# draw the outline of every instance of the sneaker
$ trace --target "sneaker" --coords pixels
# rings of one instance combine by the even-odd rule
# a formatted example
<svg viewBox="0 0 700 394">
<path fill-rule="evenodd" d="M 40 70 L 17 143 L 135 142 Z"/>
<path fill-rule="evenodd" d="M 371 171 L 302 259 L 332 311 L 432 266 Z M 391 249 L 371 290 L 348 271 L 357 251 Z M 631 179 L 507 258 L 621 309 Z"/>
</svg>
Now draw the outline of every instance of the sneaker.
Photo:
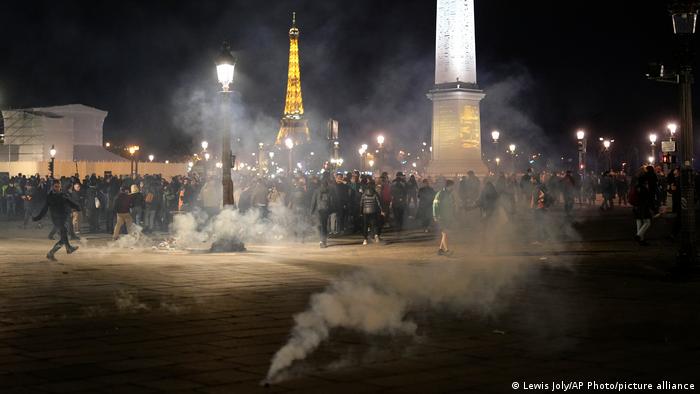
<svg viewBox="0 0 700 394">
<path fill-rule="evenodd" d="M 439 249 L 437 252 L 437 256 L 438 255 L 440 256 L 445 255 L 445 253 L 443 249 Z"/>
<path fill-rule="evenodd" d="M 75 246 L 73 247 L 67 248 L 67 253 L 70 254 L 74 252 L 78 249 L 79 249 L 79 246 Z"/>
<path fill-rule="evenodd" d="M 364 239 L 363 242 L 363 246 L 369 245 L 368 244 L 368 243 L 367 239 Z"/>
<path fill-rule="evenodd" d="M 47 257 L 48 260 L 53 261 L 57 261 L 57 259 L 55 257 L 53 253 L 47 253 L 46 257 Z"/>
<path fill-rule="evenodd" d="M 323 242 L 320 242 L 320 248 L 327 248 L 327 244 Z"/>
</svg>

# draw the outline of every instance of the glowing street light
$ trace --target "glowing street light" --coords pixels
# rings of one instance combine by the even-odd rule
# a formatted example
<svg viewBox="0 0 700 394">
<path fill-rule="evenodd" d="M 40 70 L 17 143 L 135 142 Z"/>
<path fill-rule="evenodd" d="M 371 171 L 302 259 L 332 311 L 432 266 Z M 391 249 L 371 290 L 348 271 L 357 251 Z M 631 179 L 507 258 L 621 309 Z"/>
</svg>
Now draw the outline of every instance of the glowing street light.
<svg viewBox="0 0 700 394">
<path fill-rule="evenodd" d="M 672 141 L 674 137 L 678 127 L 676 123 L 668 123 L 667 128 L 669 131 L 671 135 L 671 139 Z"/>
<path fill-rule="evenodd" d="M 222 50 L 217 60 L 216 68 L 218 80 L 222 87 L 222 92 L 230 92 L 230 85 L 233 81 L 236 60 L 231 53 L 230 45 L 225 41 L 222 46 Z"/>
<path fill-rule="evenodd" d="M 55 145 L 52 145 L 49 151 L 51 158 L 54 159 L 57 152 L 54 146 Z"/>
<path fill-rule="evenodd" d="M 152 162 L 153 162 L 153 161 L 155 157 L 153 154 L 150 154 L 148 157 L 149 161 Z"/>
<path fill-rule="evenodd" d="M 653 165 L 655 161 L 655 157 L 653 156 L 649 156 L 648 159 L 649 164 Z"/>
<path fill-rule="evenodd" d="M 166 161 L 163 163 L 168 164 L 170 163 L 169 160 L 164 160 Z"/>
<path fill-rule="evenodd" d="M 493 142 L 494 143 L 498 143 L 500 135 L 500 132 L 497 130 L 493 130 L 491 133 L 492 138 Z"/>
<path fill-rule="evenodd" d="M 649 139 L 652 145 L 656 145 L 655 144 L 657 140 L 657 134 L 653 133 L 652 132 L 649 136 Z"/>
<path fill-rule="evenodd" d="M 208 142 L 206 141 L 202 141 L 201 144 L 202 150 L 205 151 L 207 150 L 208 146 Z"/>
<path fill-rule="evenodd" d="M 514 154 L 516 149 L 516 145 L 514 144 L 510 144 L 509 146 L 509 150 L 512 155 Z"/>
<path fill-rule="evenodd" d="M 223 165 L 222 162 L 218 162 L 215 164 L 216 168 L 221 169 Z"/>
<path fill-rule="evenodd" d="M 375 162 L 373 159 L 370 159 L 368 162 L 368 163 L 371 169 L 374 166 Z"/>
<path fill-rule="evenodd" d="M 383 145 L 385 141 L 385 137 L 382 135 L 380 135 L 377 137 L 377 141 L 380 146 L 381 148 L 382 146 Z"/>
<path fill-rule="evenodd" d="M 585 131 L 580 129 L 576 132 L 576 134 L 577 140 L 582 141 L 585 137 Z"/>
<path fill-rule="evenodd" d="M 204 154 L 205 160 L 206 161 L 208 161 L 210 158 L 211 157 L 209 153 L 208 152 Z"/>
<path fill-rule="evenodd" d="M 110 142 L 106 142 L 105 145 L 106 148 L 110 148 L 111 147 L 111 143 Z"/>
</svg>

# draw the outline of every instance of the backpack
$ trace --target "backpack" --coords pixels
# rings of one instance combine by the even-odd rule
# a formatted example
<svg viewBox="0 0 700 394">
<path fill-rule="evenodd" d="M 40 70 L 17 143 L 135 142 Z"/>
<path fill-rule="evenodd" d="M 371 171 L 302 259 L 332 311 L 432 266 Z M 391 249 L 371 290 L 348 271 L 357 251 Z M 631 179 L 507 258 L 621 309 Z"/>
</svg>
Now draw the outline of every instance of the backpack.
<svg viewBox="0 0 700 394">
<path fill-rule="evenodd" d="M 153 202 L 154 198 L 154 194 L 152 192 L 148 192 L 145 197 L 145 202 L 150 204 L 151 203 Z"/>
<path fill-rule="evenodd" d="M 316 208 L 320 211 L 321 210 L 330 210 L 331 206 L 330 197 L 330 192 L 328 191 L 321 191 L 319 195 L 318 207 Z"/>
<path fill-rule="evenodd" d="M 637 206 L 639 202 L 638 192 L 637 187 L 631 187 L 628 192 L 627 199 L 628 203 L 632 205 L 633 206 Z"/>
</svg>

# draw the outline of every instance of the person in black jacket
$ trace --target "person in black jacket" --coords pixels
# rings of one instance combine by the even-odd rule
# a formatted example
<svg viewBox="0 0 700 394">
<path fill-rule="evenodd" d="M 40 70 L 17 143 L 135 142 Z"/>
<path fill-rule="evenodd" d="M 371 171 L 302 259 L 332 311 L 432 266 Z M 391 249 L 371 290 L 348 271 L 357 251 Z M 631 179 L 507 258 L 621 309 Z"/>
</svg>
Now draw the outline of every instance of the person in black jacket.
<svg viewBox="0 0 700 394">
<path fill-rule="evenodd" d="M 32 221 L 39 221 L 49 210 L 53 224 L 59 228 L 60 234 L 60 239 L 46 255 L 49 260 L 56 261 L 55 254 L 64 244 L 69 255 L 79 248 L 71 246 L 68 239 L 67 218 L 68 213 L 72 210 L 80 211 L 80 207 L 63 193 L 61 191 L 61 186 L 60 181 L 54 181 L 52 190 L 48 195 L 45 203 L 39 214 Z"/>
<path fill-rule="evenodd" d="M 391 183 L 391 206 L 396 230 L 399 235 L 403 229 L 405 211 L 407 203 L 407 188 L 403 172 L 397 172 L 395 180 Z"/>
</svg>

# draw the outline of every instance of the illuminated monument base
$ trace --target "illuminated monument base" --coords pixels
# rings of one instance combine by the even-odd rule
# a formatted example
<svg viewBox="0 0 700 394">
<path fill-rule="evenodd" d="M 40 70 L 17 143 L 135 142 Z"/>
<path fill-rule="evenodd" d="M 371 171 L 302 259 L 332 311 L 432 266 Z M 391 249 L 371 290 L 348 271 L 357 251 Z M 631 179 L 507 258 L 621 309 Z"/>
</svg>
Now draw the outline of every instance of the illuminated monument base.
<svg viewBox="0 0 700 394">
<path fill-rule="evenodd" d="M 432 146 L 432 158 L 427 171 L 429 175 L 450 177 L 463 176 L 470 170 L 479 176 L 487 175 L 488 169 L 482 160 L 481 149 L 480 111 L 480 102 L 485 96 L 483 92 L 477 88 L 466 88 L 464 83 L 438 85 L 428 93 L 428 97 L 433 103 Z"/>
</svg>

